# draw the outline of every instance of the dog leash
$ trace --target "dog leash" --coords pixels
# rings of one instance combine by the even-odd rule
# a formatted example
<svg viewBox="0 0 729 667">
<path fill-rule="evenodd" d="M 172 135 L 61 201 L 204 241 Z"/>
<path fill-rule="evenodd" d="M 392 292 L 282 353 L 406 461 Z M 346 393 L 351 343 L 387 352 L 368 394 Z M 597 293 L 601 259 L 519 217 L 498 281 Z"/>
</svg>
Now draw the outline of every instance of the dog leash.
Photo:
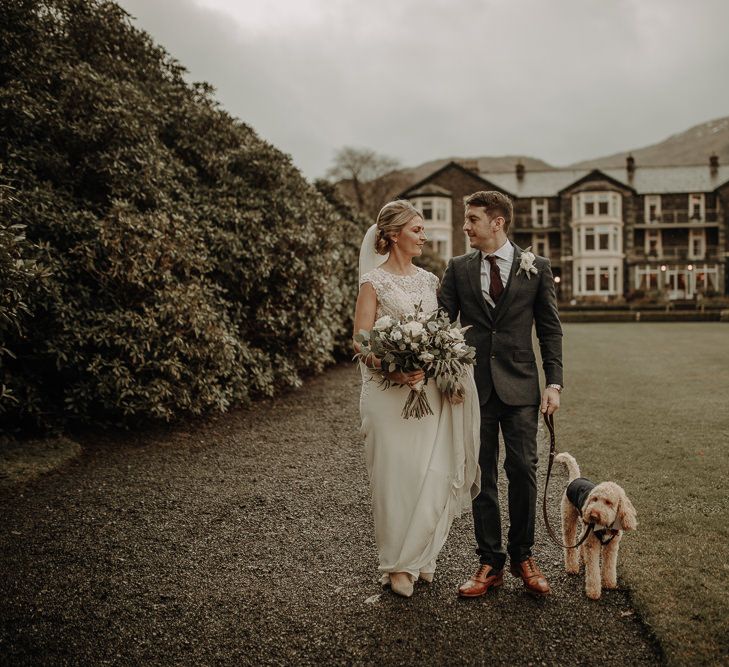
<svg viewBox="0 0 729 667">
<path fill-rule="evenodd" d="M 556 535 L 549 522 L 547 508 L 547 492 L 552 470 L 554 459 L 556 455 L 556 441 L 553 414 L 544 413 L 544 420 L 550 435 L 550 448 L 547 471 L 542 504 L 544 522 L 549 536 L 558 546 L 569 549 L 577 548 L 585 541 L 594 528 L 594 523 L 589 523 L 585 531 L 576 544 L 572 545 L 564 545 Z"/>
</svg>

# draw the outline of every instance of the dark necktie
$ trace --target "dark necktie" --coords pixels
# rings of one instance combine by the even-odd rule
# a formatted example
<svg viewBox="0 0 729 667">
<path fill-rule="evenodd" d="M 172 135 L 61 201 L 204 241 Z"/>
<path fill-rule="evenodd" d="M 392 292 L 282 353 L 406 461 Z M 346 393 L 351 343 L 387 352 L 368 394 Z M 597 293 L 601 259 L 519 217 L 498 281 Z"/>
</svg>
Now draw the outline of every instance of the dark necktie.
<svg viewBox="0 0 729 667">
<path fill-rule="evenodd" d="M 486 258 L 490 265 L 490 277 L 489 294 L 496 305 L 504 290 L 504 286 L 502 281 L 500 271 L 494 255 L 487 255 Z"/>
</svg>

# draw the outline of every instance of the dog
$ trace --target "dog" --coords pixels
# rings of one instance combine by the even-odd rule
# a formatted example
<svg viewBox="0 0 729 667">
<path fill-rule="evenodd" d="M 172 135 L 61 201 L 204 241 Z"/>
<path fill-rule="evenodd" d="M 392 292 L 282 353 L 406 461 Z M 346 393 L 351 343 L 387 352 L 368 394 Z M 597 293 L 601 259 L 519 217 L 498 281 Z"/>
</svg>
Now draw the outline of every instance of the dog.
<svg viewBox="0 0 729 667">
<path fill-rule="evenodd" d="M 577 543 L 578 524 L 582 523 L 585 531 L 588 524 L 594 524 L 593 530 L 579 548 L 585 565 L 585 590 L 588 598 L 595 600 L 600 599 L 602 589 L 617 589 L 617 578 L 616 569 L 619 546 L 624 531 L 636 530 L 638 525 L 636 510 L 623 489 L 615 482 L 603 482 L 597 485 L 581 476 L 580 469 L 574 457 L 567 453 L 560 453 L 555 457 L 555 461 L 565 464 L 569 474 L 569 484 L 562 495 L 561 506 L 562 540 L 566 546 Z M 577 549 L 564 549 L 565 570 L 570 574 L 579 574 L 579 561 Z M 602 555 L 602 570 L 599 564 Z"/>
</svg>

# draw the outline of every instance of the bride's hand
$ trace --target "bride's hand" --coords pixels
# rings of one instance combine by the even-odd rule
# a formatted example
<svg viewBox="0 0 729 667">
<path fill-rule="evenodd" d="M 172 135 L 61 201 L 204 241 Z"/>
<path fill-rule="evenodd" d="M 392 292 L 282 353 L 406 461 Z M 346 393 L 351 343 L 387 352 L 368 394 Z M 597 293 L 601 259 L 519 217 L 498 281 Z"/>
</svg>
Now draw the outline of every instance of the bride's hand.
<svg viewBox="0 0 729 667">
<path fill-rule="evenodd" d="M 390 372 L 386 373 L 387 379 L 396 384 L 410 386 L 411 388 L 416 384 L 425 379 L 425 373 L 421 370 L 406 373 L 402 372 Z"/>
</svg>

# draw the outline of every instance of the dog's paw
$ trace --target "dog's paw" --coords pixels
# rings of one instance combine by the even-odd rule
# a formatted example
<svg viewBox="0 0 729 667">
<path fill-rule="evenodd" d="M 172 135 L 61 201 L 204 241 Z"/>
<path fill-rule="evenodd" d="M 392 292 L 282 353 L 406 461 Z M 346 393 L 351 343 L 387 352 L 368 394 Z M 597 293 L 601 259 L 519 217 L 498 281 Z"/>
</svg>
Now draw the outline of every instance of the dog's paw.
<svg viewBox="0 0 729 667">
<path fill-rule="evenodd" d="M 610 580 L 604 579 L 602 582 L 602 588 L 604 589 L 608 589 L 613 590 L 618 588 L 618 585 L 616 580 Z"/>
<path fill-rule="evenodd" d="M 565 566 L 565 570 L 567 574 L 575 575 L 579 574 L 579 563 L 566 563 Z"/>
<path fill-rule="evenodd" d="M 589 599 L 596 600 L 600 599 L 601 595 L 601 589 L 590 589 L 586 588 L 586 595 Z"/>
</svg>

